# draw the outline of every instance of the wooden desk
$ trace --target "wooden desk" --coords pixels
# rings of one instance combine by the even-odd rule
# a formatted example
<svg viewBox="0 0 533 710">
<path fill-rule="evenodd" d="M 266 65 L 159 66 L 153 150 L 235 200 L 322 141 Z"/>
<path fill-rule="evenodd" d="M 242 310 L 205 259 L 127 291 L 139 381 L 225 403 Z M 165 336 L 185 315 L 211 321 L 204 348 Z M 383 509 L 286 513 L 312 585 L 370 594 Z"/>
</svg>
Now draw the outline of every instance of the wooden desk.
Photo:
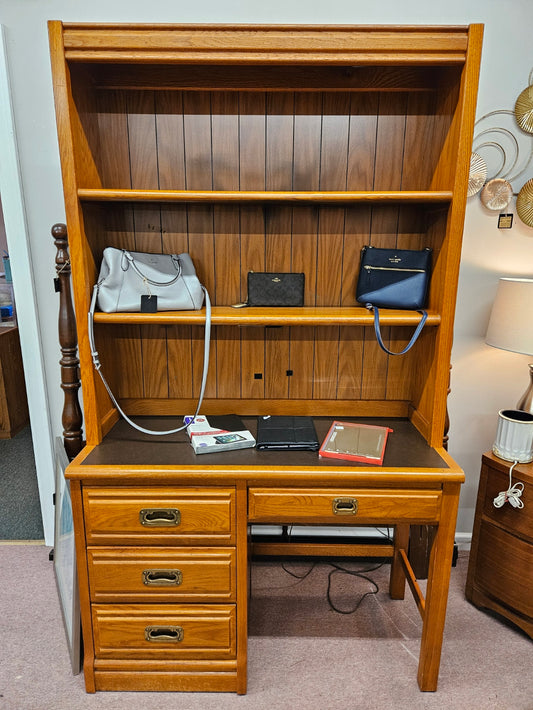
<svg viewBox="0 0 533 710">
<path fill-rule="evenodd" d="M 16 326 L 0 326 L 0 439 L 13 437 L 25 426 L 29 423 L 29 415 L 18 329 Z"/>
<path fill-rule="evenodd" d="M 437 685 L 460 486 L 465 477 L 444 450 L 430 448 L 407 420 L 387 421 L 393 429 L 382 468 L 323 459 L 311 452 L 261 452 L 254 449 L 195 456 L 184 433 L 162 437 L 157 442 L 119 422 L 101 445 L 85 448 L 67 469 L 74 513 L 85 659 L 84 664 L 86 690 L 190 690 L 246 692 L 248 524 L 394 525 L 394 545 L 355 545 L 361 556 L 391 557 L 390 597 L 403 599 L 406 577 L 423 620 L 418 682 L 421 690 L 436 691 Z M 432 524 L 438 526 L 430 560 L 426 600 L 422 596 L 406 556 L 410 524 Z M 324 436 L 332 419 L 315 419 L 319 438 Z M 163 420 L 160 428 L 169 428 L 172 422 Z M 245 420 L 253 432 L 255 421 Z"/>
</svg>

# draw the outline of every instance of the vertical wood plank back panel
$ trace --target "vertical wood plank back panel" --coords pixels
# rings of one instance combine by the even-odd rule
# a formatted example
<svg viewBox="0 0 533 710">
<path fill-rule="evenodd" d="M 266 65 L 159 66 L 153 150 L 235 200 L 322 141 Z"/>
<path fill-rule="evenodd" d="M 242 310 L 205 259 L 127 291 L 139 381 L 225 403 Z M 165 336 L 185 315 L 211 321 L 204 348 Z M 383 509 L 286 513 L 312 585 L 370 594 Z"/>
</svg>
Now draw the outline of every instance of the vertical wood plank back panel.
<svg viewBox="0 0 533 710">
<path fill-rule="evenodd" d="M 242 330 L 241 335 L 242 371 L 241 372 L 241 391 L 243 399 L 261 399 L 265 397 L 265 341 L 264 328 L 258 327 L 247 328 Z"/>
<path fill-rule="evenodd" d="M 317 327 L 315 330 L 315 345 L 313 375 L 313 399 L 335 399 L 337 395 L 339 344 L 340 327 Z"/>
<path fill-rule="evenodd" d="M 342 277 L 342 255 L 344 228 L 345 212 L 344 208 L 324 207 L 319 210 L 319 229 L 318 238 L 316 306 L 340 306 L 341 281 Z"/>
<path fill-rule="evenodd" d="M 316 304 L 318 231 L 319 208 L 315 206 L 307 206 L 301 205 L 293 209 L 292 226 L 292 271 L 305 273 L 304 290 L 304 305 L 311 306 Z"/>
<path fill-rule="evenodd" d="M 136 189 L 159 189 L 157 140 L 156 133 L 155 99 L 154 92 L 141 92 L 133 91 L 126 94 L 126 103 L 128 115 L 128 130 L 131 180 L 131 188 Z"/>
<path fill-rule="evenodd" d="M 212 133 L 213 190 L 239 190 L 239 185 L 239 97 L 237 93 L 218 92 L 211 92 Z"/>
<path fill-rule="evenodd" d="M 184 118 L 184 137 L 186 148 L 185 156 L 186 188 L 190 190 L 213 190 L 213 169 L 211 143 L 212 139 L 211 120 L 211 100 L 209 92 L 184 92 L 183 96 Z"/>
<path fill-rule="evenodd" d="M 318 190 L 320 186 L 320 167 L 322 124 L 322 94 L 313 92 L 295 94 L 294 111 L 294 149 L 293 190 Z"/>
<path fill-rule="evenodd" d="M 234 327 L 216 327 L 214 333 L 216 344 L 216 368 L 217 398 L 241 399 L 241 376 L 240 372 L 241 356 L 241 340 L 240 328 L 236 326 Z"/>
<path fill-rule="evenodd" d="M 320 169 L 320 190 L 346 190 L 347 179 L 350 103 L 350 94 L 336 93 L 324 93 L 323 100 L 322 135 Z"/>
<path fill-rule="evenodd" d="M 170 398 L 183 399 L 191 398 L 195 396 L 193 389 L 192 346 L 192 335 L 190 326 L 174 325 L 167 327 L 169 395 Z M 188 413 L 180 412 L 182 414 Z"/>
<path fill-rule="evenodd" d="M 431 93 L 419 93 L 408 95 L 402 180 L 401 186 L 403 190 L 412 190 L 427 189 L 431 183 L 436 157 L 440 152 L 440 146 L 436 140 L 435 131 L 435 95 Z"/>
<path fill-rule="evenodd" d="M 357 400 L 361 399 L 362 378 L 363 366 L 363 344 L 364 344 L 362 328 L 352 328 L 342 327 L 340 329 L 338 387 L 337 394 L 337 399 L 352 399 Z"/>
<path fill-rule="evenodd" d="M 275 271 L 286 272 L 290 272 L 292 267 L 291 263 L 292 247 L 292 218 L 293 212 L 290 206 L 283 205 L 272 209 L 265 209 L 266 217 L 265 267 L 266 271 L 275 272 Z"/>
<path fill-rule="evenodd" d="M 265 397 L 275 399 L 285 399 L 288 397 L 289 387 L 288 378 L 286 372 L 288 368 L 289 358 L 289 328 L 283 327 L 275 327 L 273 328 L 265 328 Z"/>
<path fill-rule="evenodd" d="M 185 173 L 184 113 L 182 91 L 157 91 L 155 95 L 158 176 L 160 189 L 184 190 L 186 186 Z"/>
<path fill-rule="evenodd" d="M 111 124 L 117 105 L 127 105 L 127 121 L 118 121 L 112 131 L 119 146 L 127 146 L 130 186 L 142 189 L 280 189 L 323 190 L 422 189 L 429 183 L 435 160 L 429 146 L 436 130 L 434 96 L 430 91 L 408 97 L 405 93 L 281 92 L 214 92 L 200 91 L 124 92 L 106 91 L 105 109 L 98 116 L 99 123 Z M 305 305 L 354 305 L 361 247 L 368 243 L 382 247 L 421 248 L 430 240 L 416 208 L 385 205 L 344 207 L 324 206 L 162 204 L 157 206 L 118 207 L 115 211 L 131 215 L 136 250 L 191 253 L 201 281 L 207 286 L 214 304 L 227 305 L 246 299 L 248 270 L 305 271 Z M 393 363 L 378 349 L 372 328 L 257 329 L 252 338 L 237 329 L 214 329 L 207 396 L 227 398 L 410 399 L 409 357 Z M 140 348 L 144 361 L 141 380 L 144 395 L 153 398 L 196 397 L 201 372 L 203 328 L 174 327 L 144 330 Z M 127 178 L 122 159 L 115 162 L 111 149 L 105 151 L 101 169 L 107 183 L 119 184 Z M 394 339 L 390 342 L 390 329 L 384 328 L 384 337 L 397 350 L 409 335 L 408 329 L 394 329 Z M 246 362 L 240 377 L 228 378 L 232 362 Z M 119 389 L 132 398 L 136 386 L 127 380 Z M 175 341 L 187 332 L 188 347 Z"/>
<path fill-rule="evenodd" d="M 247 295 L 247 275 L 249 271 L 266 271 L 265 228 L 265 219 L 263 207 L 252 205 L 246 205 L 241 208 L 240 217 L 241 250 L 240 255 L 241 281 L 241 293 L 240 300 L 245 302 Z"/>
<path fill-rule="evenodd" d="M 402 93 L 391 93 L 379 92 L 379 110 L 377 130 L 377 141 L 374 186 L 374 190 L 397 190 L 401 189 L 402 172 L 404 156 L 404 148 L 407 96 Z"/>
<path fill-rule="evenodd" d="M 356 304 L 355 294 L 362 248 L 370 243 L 372 210 L 371 206 L 360 205 L 360 206 L 346 208 L 343 247 L 341 305 L 350 306 Z"/>
<path fill-rule="evenodd" d="M 374 186 L 374 172 L 376 156 L 377 122 L 379 97 L 377 93 L 353 93 L 351 97 L 349 135 L 347 180 L 346 189 L 351 190 L 372 190 Z"/>
<path fill-rule="evenodd" d="M 266 137 L 266 95 L 262 92 L 239 92 L 239 160 L 240 190 L 265 190 L 265 183 L 266 149 L 265 145 Z"/>
<path fill-rule="evenodd" d="M 314 332 L 314 328 L 310 327 L 292 327 L 290 330 L 290 339 L 289 370 L 293 372 L 288 381 L 289 389 L 289 397 L 292 399 L 312 399 L 313 395 L 313 378 L 315 350 Z"/>
<path fill-rule="evenodd" d="M 126 101 L 126 96 L 124 92 L 113 90 L 99 93 L 97 98 L 99 149 L 96 158 L 98 162 L 103 186 L 110 188 L 114 187 L 127 189 L 131 187 L 131 180 L 128 133 L 128 121 Z"/>
<path fill-rule="evenodd" d="M 294 129 L 294 95 L 291 91 L 286 93 L 267 93 L 266 111 L 266 190 L 292 190 L 293 178 L 293 165 L 294 145 L 293 141 Z"/>
<path fill-rule="evenodd" d="M 238 207 L 231 205 L 215 205 L 213 217 L 214 233 L 216 237 L 216 247 L 214 252 L 216 281 L 215 288 L 211 296 L 215 303 L 225 305 L 238 303 L 240 299 L 241 284 L 240 261 L 239 257 L 241 244 L 240 231 L 240 212 Z"/>
</svg>

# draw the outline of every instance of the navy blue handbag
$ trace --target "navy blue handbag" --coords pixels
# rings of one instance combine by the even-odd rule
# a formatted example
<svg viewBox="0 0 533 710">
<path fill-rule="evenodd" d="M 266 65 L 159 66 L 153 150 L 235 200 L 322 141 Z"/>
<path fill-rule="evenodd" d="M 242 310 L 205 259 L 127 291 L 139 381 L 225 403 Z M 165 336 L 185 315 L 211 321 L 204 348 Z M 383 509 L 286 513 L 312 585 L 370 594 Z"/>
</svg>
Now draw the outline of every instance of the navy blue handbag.
<svg viewBox="0 0 533 710">
<path fill-rule="evenodd" d="M 400 355 L 405 353 L 413 346 L 421 332 L 427 318 L 427 313 L 424 309 L 427 298 L 431 269 L 432 250 L 428 248 L 421 250 L 396 250 L 366 246 L 362 248 L 359 274 L 356 292 L 356 300 L 374 311 L 374 323 L 377 340 L 383 350 L 392 355 Z M 393 352 L 387 349 L 382 340 L 379 321 L 379 308 L 384 308 L 420 311 L 422 317 L 408 345 L 401 352 Z"/>
</svg>

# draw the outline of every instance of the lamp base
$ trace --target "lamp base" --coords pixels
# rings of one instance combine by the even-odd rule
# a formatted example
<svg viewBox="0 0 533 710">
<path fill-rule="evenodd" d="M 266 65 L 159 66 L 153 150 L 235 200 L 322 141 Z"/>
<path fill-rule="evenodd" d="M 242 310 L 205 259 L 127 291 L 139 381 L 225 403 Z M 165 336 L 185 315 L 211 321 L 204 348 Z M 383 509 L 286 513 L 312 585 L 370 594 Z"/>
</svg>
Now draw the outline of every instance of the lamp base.
<svg viewBox="0 0 533 710">
<path fill-rule="evenodd" d="M 517 409 L 523 411 L 533 414 L 533 364 L 529 364 L 530 382 L 529 386 L 525 393 L 519 401 L 517 405 Z"/>
<path fill-rule="evenodd" d="M 514 461 L 520 463 L 530 463 L 533 459 L 533 414 L 517 410 L 501 410 L 498 414 L 498 423 L 496 437 L 492 450 L 495 455 L 507 461 Z"/>
</svg>

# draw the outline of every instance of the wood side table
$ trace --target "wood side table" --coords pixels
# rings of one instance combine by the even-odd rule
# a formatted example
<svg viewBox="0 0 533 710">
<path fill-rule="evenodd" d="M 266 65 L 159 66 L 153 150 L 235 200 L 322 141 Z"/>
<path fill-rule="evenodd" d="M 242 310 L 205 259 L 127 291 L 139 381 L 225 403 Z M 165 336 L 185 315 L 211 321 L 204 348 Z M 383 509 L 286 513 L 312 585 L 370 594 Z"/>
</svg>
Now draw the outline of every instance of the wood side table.
<svg viewBox="0 0 533 710">
<path fill-rule="evenodd" d="M 29 423 L 29 416 L 19 336 L 18 327 L 0 326 L 0 439 L 11 438 Z"/>
<path fill-rule="evenodd" d="M 513 484 L 520 481 L 525 485 L 521 498 L 525 507 L 517 509 L 506 502 L 500 509 L 494 506 L 493 501 L 499 493 L 509 488 L 509 470 L 512 464 L 497 457 L 490 452 L 482 456 L 482 463 L 466 588 L 466 598 L 478 607 L 490 609 L 505 617 L 533 638 L 533 464 L 517 464 L 512 473 Z"/>
</svg>

